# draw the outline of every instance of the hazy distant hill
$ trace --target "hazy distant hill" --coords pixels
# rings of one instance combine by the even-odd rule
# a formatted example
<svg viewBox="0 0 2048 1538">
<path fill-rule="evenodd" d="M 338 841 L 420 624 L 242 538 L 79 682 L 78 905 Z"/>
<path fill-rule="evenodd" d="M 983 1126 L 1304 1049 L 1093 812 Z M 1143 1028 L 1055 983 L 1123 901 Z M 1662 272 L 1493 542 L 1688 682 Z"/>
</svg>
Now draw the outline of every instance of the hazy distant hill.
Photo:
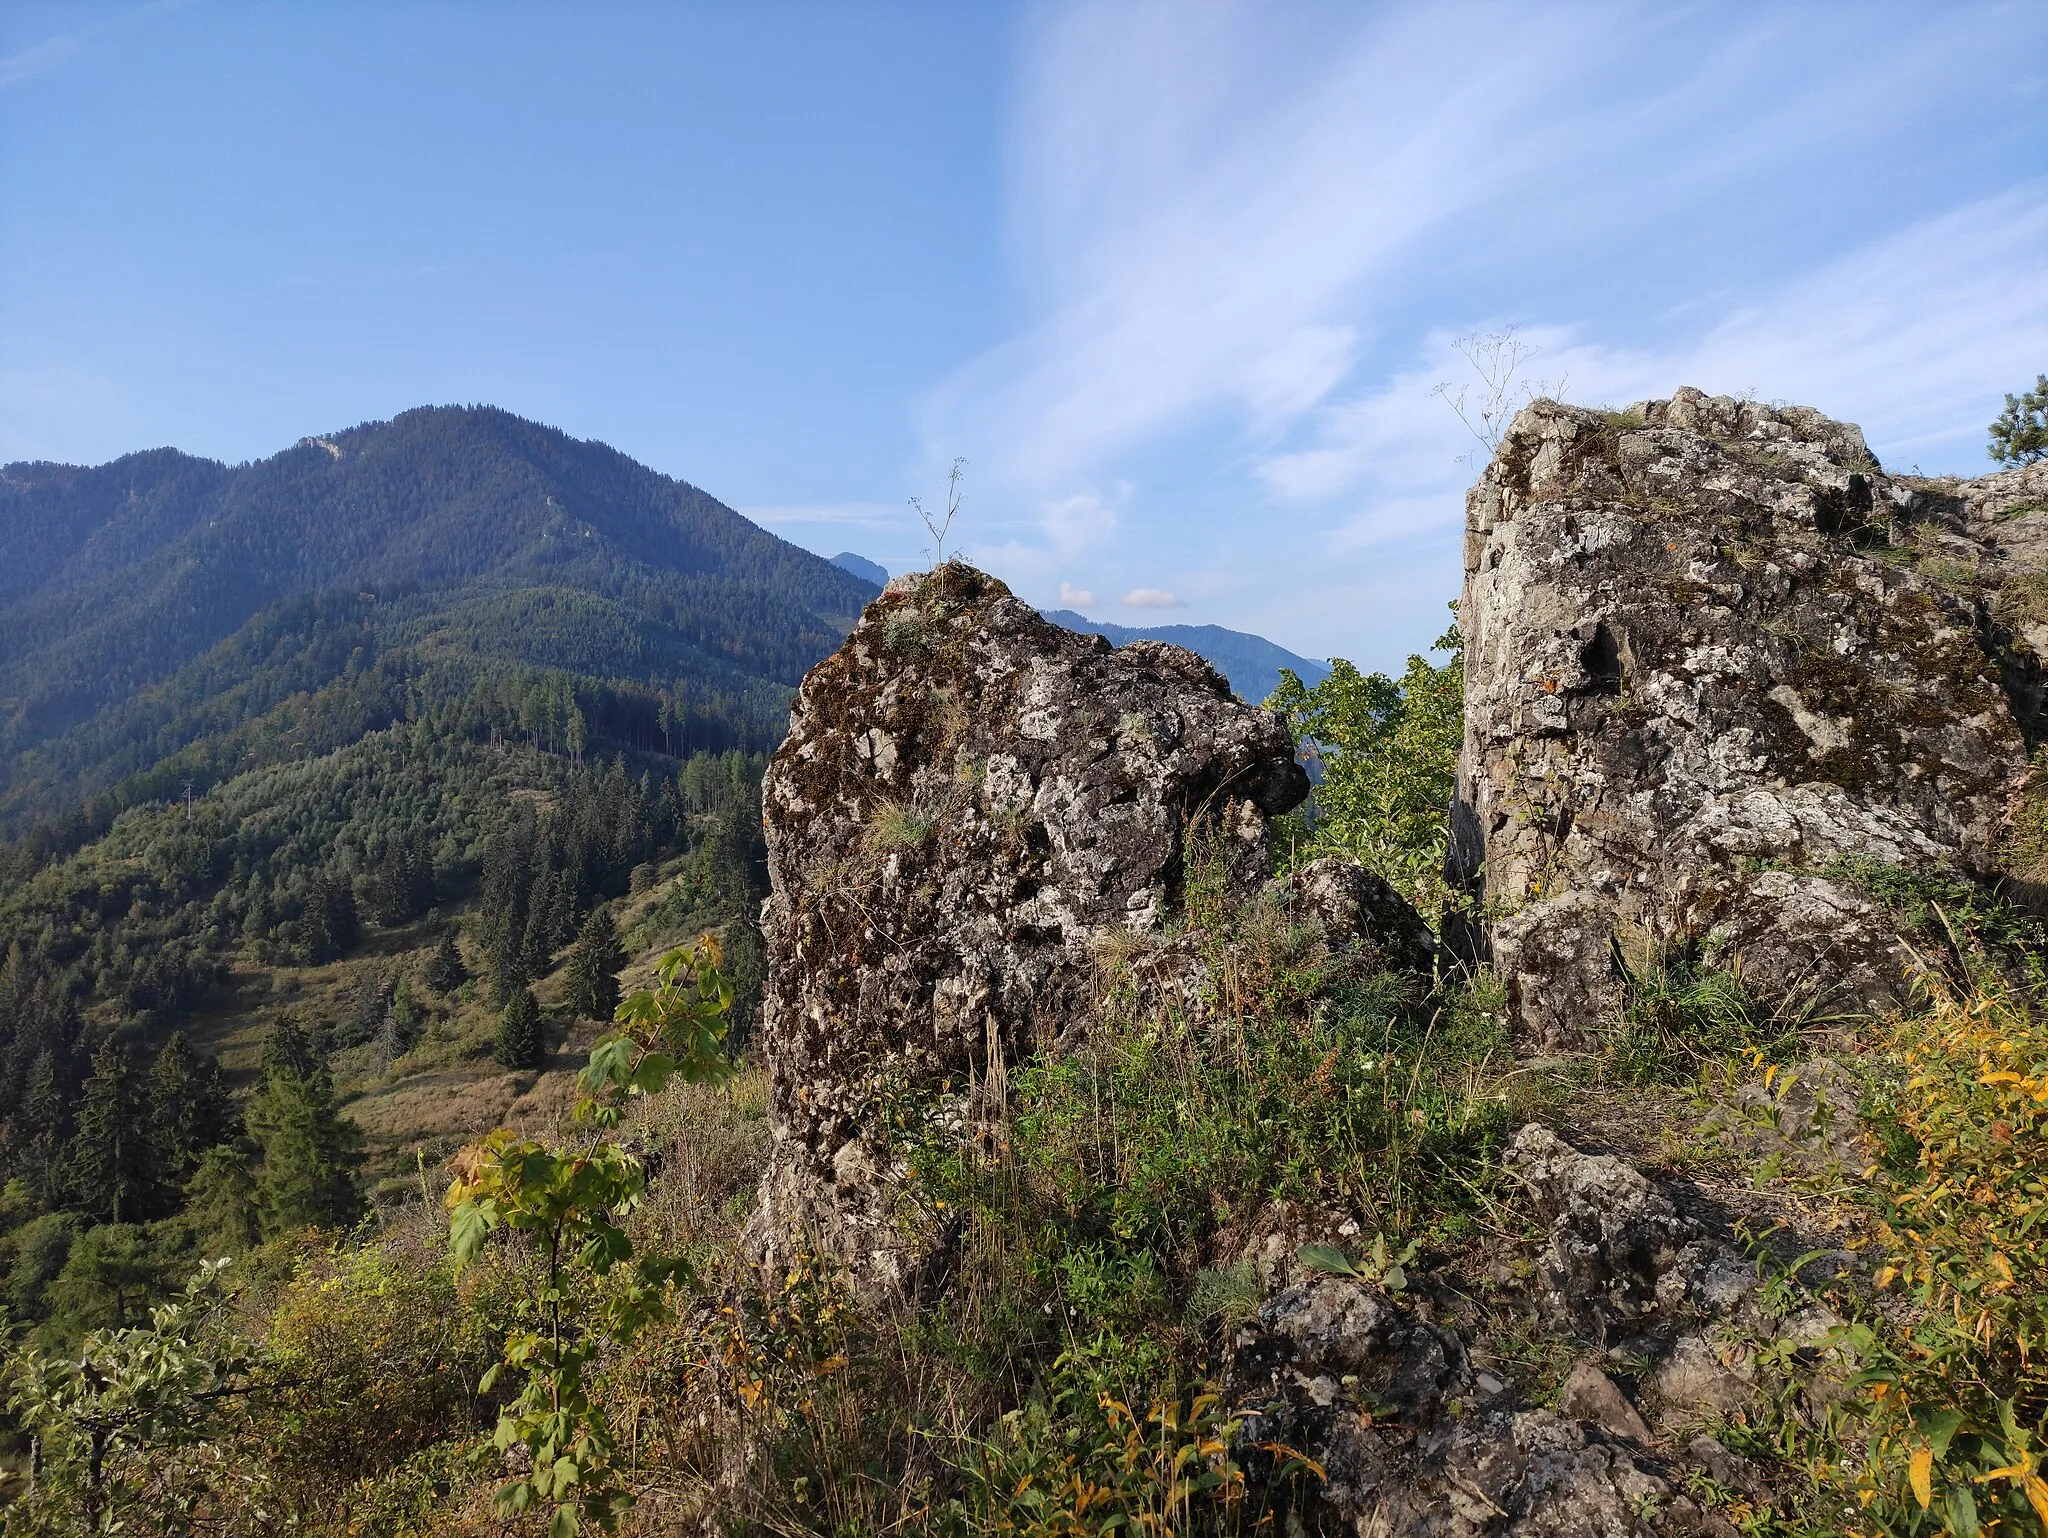
<svg viewBox="0 0 2048 1538">
<path fill-rule="evenodd" d="M 421 408 L 233 468 L 160 448 L 91 468 L 23 462 L 0 469 L 0 833 L 130 780 L 121 801 L 163 792 L 172 781 L 208 781 L 261 757 L 329 748 L 428 706 L 470 705 L 517 731 L 548 671 L 579 679 L 581 729 L 623 746 L 673 746 L 662 711 L 697 722 L 694 746 L 772 746 L 790 688 L 833 647 L 873 590 L 857 577 L 762 530 L 700 490 L 655 472 L 612 449 L 488 408 Z"/>
<path fill-rule="evenodd" d="M 1326 663 L 1299 656 L 1259 636 L 1214 625 L 1175 625 L 1135 628 L 1095 621 L 1069 610 L 1043 611 L 1048 619 L 1077 632 L 1101 634 L 1116 646 L 1140 639 L 1152 639 L 1178 645 L 1205 658 L 1224 674 L 1239 697 L 1255 703 L 1265 700 L 1279 685 L 1281 668 L 1290 668 L 1310 686 L 1320 682 L 1331 670 Z"/>
<path fill-rule="evenodd" d="M 831 558 L 832 564 L 879 588 L 885 586 L 889 579 L 890 573 L 879 564 L 852 552 L 842 552 Z"/>
</svg>

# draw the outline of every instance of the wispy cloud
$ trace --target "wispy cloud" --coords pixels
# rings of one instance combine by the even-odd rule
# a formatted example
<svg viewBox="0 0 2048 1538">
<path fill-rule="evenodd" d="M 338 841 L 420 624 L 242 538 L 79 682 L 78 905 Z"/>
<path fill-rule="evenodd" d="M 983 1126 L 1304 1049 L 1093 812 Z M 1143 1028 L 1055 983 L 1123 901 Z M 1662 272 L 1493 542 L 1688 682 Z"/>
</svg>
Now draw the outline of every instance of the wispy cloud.
<svg viewBox="0 0 2048 1538">
<path fill-rule="evenodd" d="M 1056 484 L 1136 439 L 1223 404 L 1266 431 L 1278 431 L 1321 400 L 1356 364 L 1363 332 L 1348 313 L 1359 289 L 1451 216 L 1484 200 L 1536 159 L 1544 134 L 1511 135 L 1538 95 L 1598 46 L 1590 19 L 1506 13 L 1476 49 L 1467 18 L 1434 9 L 1393 15 L 1346 38 L 1304 79 L 1285 66 L 1308 62 L 1258 39 L 1259 14 L 1231 8 L 1136 5 L 1058 11 L 1035 39 L 1013 144 L 1019 255 L 1046 301 L 1039 323 L 954 373 L 927 402 L 926 429 L 933 441 L 968 445 L 1003 476 Z M 1448 88 L 1442 70 L 1421 67 L 1456 55 L 1464 61 Z"/>
<path fill-rule="evenodd" d="M 894 503 L 853 502 L 774 506 L 752 506 L 739 509 L 746 518 L 771 529 L 799 525 L 830 525 L 861 529 L 885 530 L 899 534 L 906 533 L 915 526 L 907 509 Z"/>
<path fill-rule="evenodd" d="M 1644 6 L 1291 8 L 1133 1 L 1043 9 L 1026 31 L 1010 147 L 1011 251 L 1025 324 L 934 386 L 917 417 L 929 457 L 971 456 L 999 536 L 979 549 L 1015 582 L 1179 593 L 1237 623 L 1268 622 L 1307 650 L 1373 651 L 1376 636 L 1428 626 L 1456 580 L 1461 494 L 1485 456 L 1431 388 L 1467 375 L 1452 336 L 1517 320 L 1544 349 L 1533 372 L 1570 378 L 1568 399 L 1621 403 L 1685 384 L 1801 400 L 1862 421 L 1881 455 L 1974 440 L 1985 396 L 2038 369 L 2048 257 L 2042 188 L 1984 181 L 1944 210 L 1932 178 L 1907 199 L 1880 167 L 1939 138 L 1999 66 L 1982 25 L 1905 6 L 1873 6 L 1852 25 L 1795 10 L 1729 14 Z M 2018 109 L 2041 93 L 2006 70 Z"/>
<path fill-rule="evenodd" d="M 1096 595 L 1088 589 L 1077 587 L 1063 580 L 1059 586 L 1059 602 L 1062 607 L 1077 608 L 1092 607 L 1096 602 Z"/>
<path fill-rule="evenodd" d="M 1695 330 L 1661 348 L 1636 347 L 1591 334 L 1592 325 L 1530 325 L 1518 334 L 1536 349 L 1522 372 L 1525 387 L 1566 378 L 1565 399 L 1617 407 L 1635 399 L 1666 396 L 1679 385 L 1807 403 L 1860 424 L 1880 456 L 1909 462 L 1928 449 L 1942 449 L 1946 463 L 1974 459 L 1999 382 L 2024 378 L 2048 353 L 2048 182 L 1967 205 L 1887 234 L 1724 313 L 1694 310 Z M 1444 332 L 1428 337 L 1419 357 L 1382 385 L 1320 410 L 1305 445 L 1258 459 L 1256 475 L 1277 498 L 1315 503 L 1363 493 L 1370 503 L 1332 531 L 1332 549 L 1360 549 L 1455 520 L 1459 491 L 1484 461 L 1465 427 L 1434 393 L 1436 385 L 1470 380 L 1472 371 Z"/>
<path fill-rule="evenodd" d="M 76 52 L 79 46 L 78 37 L 60 33 L 0 61 L 0 89 L 5 89 L 54 67 Z"/>
</svg>

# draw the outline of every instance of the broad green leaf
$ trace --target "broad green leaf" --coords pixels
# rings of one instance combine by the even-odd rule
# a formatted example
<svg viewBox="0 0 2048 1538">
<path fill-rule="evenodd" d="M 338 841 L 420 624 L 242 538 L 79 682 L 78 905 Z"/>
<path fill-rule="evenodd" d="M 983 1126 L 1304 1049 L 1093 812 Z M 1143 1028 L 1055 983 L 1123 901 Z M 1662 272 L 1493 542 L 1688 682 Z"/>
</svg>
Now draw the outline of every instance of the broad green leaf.
<svg viewBox="0 0 2048 1538">
<path fill-rule="evenodd" d="M 1356 1276 L 1360 1274 L 1353 1262 L 1337 1247 L 1320 1243 L 1310 1243 L 1300 1247 L 1297 1253 L 1297 1260 L 1306 1268 L 1327 1274 L 1346 1276 Z"/>
<path fill-rule="evenodd" d="M 474 1201 L 463 1201 L 451 1216 L 451 1249 L 458 1269 L 470 1263 L 480 1251 L 488 1236 L 490 1221 Z"/>
</svg>

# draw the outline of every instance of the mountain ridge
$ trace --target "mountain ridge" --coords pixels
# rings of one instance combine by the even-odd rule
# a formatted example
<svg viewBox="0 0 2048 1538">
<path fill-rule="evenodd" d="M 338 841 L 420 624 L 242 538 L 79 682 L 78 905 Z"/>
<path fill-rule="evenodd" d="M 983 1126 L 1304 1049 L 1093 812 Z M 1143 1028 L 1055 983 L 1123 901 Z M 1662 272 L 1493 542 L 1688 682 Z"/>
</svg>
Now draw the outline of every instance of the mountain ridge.
<svg viewBox="0 0 2048 1538">
<path fill-rule="evenodd" d="M 1279 686 L 1281 669 L 1292 669 L 1307 685 L 1314 686 L 1332 671 L 1327 663 L 1298 655 L 1263 637 L 1213 624 L 1130 627 L 1092 620 L 1070 609 L 1041 610 L 1047 619 L 1079 633 L 1101 634 L 1117 647 L 1139 639 L 1158 640 L 1183 647 L 1205 658 L 1227 677 L 1235 692 L 1251 703 L 1261 703 Z"/>
<path fill-rule="evenodd" d="M 266 703 L 335 689 L 399 651 L 417 654 L 387 668 L 385 720 L 406 712 L 427 641 L 441 661 L 466 653 L 477 668 L 559 669 L 661 695 L 683 691 L 732 727 L 720 745 L 766 744 L 802 671 L 834 647 L 872 592 L 860 579 L 760 528 L 692 484 L 664 476 L 597 440 L 581 440 L 493 407 L 422 407 L 300 443 L 236 467 L 166 449 L 144 450 L 93 468 L 21 461 L 0 470 L 0 830 L 55 811 L 113 783 L 105 738 L 124 714 L 152 718 L 147 736 L 122 738 L 128 774 L 186 751 L 195 739 L 147 704 L 211 676 L 208 702 L 236 693 Z M 592 648 L 570 611 L 634 643 L 606 646 L 599 673 L 576 664 Z M 583 594 L 592 604 L 561 598 L 549 627 L 535 628 L 538 593 Z M 335 649 L 341 611 L 354 613 L 355 643 Z"/>
</svg>

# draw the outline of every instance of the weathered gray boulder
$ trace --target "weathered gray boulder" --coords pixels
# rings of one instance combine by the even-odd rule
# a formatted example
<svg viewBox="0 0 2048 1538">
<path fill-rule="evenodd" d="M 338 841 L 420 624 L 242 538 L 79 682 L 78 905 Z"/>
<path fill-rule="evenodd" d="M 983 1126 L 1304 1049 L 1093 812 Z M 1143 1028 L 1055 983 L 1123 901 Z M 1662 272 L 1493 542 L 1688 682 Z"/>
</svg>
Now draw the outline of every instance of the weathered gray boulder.
<svg viewBox="0 0 2048 1538">
<path fill-rule="evenodd" d="M 2039 704 L 2039 664 L 1994 598 L 2004 554 L 1985 531 L 2034 492 L 2033 483 L 1933 483 L 1885 476 L 1855 429 L 1806 408 L 1773 408 L 1685 390 L 1614 416 L 1538 400 L 1516 418 L 1468 500 L 1464 597 L 1466 717 L 1451 867 L 1485 903 L 1486 922 L 1461 943 L 1498 963 L 1517 1024 L 1539 1045 L 1574 1045 L 1619 999 L 1616 938 L 1661 955 L 1690 951 L 1720 965 L 1740 957 L 1745 979 L 1758 994 L 1841 1007 L 1880 1005 L 1900 984 L 1901 957 L 1881 911 L 1829 869 L 1854 860 L 1982 872 L 1997 861 L 2008 799 L 2029 759 L 2020 718 Z"/>
<path fill-rule="evenodd" d="M 769 960 L 760 1039 L 771 1077 L 772 1149 L 755 1236 L 767 1253 L 792 1240 L 836 1254 L 865 1285 L 904 1289 L 944 1246 L 947 1218 L 905 1185 L 904 1149 L 922 1137 L 972 1137 L 1003 1098 L 1008 1066 L 1086 1017 L 1101 951 L 1157 929 L 1182 901 L 1191 836 L 1232 900 L 1251 896 L 1271 873 L 1266 819 L 1299 803 L 1308 787 L 1281 719 L 1235 700 L 1222 676 L 1191 652 L 1149 641 L 1122 648 L 1054 626 L 984 573 L 951 564 L 928 576 L 893 581 L 837 652 L 807 675 L 763 788 L 772 893 L 763 913 Z"/>
<path fill-rule="evenodd" d="M 1281 1448 L 1309 1457 L 1324 1473 L 1303 1491 L 1323 1531 L 1353 1531 L 1376 1538 L 1455 1538 L 1726 1533 L 1727 1525 L 1698 1509 L 1642 1450 L 1650 1433 L 1611 1381 L 1590 1367 L 1575 1376 L 1564 1414 L 1518 1407 L 1508 1386 L 1470 1369 L 1461 1342 L 1374 1286 L 1348 1280 L 1328 1279 L 1284 1290 L 1268 1300 L 1234 1344 L 1225 1387 L 1242 1418 L 1237 1446 L 1256 1477 Z"/>
<path fill-rule="evenodd" d="M 1679 1212 L 1669 1197 L 1632 1166 L 1614 1156 L 1581 1154 L 1544 1126 L 1523 1126 L 1510 1145 L 1506 1161 L 1527 1185 L 1536 1217 L 1549 1231 L 1536 1259 L 1539 1307 L 1554 1324 L 1575 1325 L 1596 1336 L 1633 1324 L 1658 1309 L 1660 1280 L 1677 1266 L 1688 1247 L 1701 1237 L 1697 1224 Z"/>
</svg>

